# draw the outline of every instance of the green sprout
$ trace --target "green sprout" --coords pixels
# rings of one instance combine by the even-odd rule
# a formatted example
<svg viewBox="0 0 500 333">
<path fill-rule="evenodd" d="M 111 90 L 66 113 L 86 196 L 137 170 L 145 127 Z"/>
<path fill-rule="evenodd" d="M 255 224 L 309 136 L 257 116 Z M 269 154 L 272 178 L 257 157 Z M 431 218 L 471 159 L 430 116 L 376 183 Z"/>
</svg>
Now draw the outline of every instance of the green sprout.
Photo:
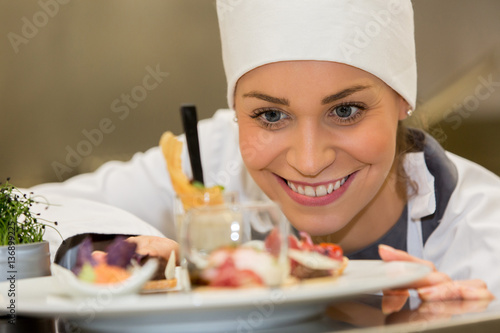
<svg viewBox="0 0 500 333">
<path fill-rule="evenodd" d="M 46 227 L 52 228 L 58 232 L 54 225 L 57 225 L 57 222 L 48 221 L 40 217 L 40 213 L 32 213 L 30 208 L 34 205 L 41 204 L 45 205 L 46 210 L 49 205 L 47 201 L 39 201 L 44 198 L 38 196 L 34 196 L 32 192 L 29 194 L 22 193 L 17 187 L 9 183 L 8 177 L 5 184 L 0 183 L 0 245 L 26 244 L 39 242 L 43 241 L 43 237 L 45 232 Z"/>
</svg>

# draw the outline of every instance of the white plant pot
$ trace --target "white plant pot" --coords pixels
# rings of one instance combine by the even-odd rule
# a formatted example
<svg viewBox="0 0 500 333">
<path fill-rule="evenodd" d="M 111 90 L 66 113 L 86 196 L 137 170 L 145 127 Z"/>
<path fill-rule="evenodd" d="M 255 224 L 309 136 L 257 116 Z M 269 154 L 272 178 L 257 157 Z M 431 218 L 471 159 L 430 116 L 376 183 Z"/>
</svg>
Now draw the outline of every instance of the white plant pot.
<svg viewBox="0 0 500 333">
<path fill-rule="evenodd" d="M 52 275 L 51 274 L 50 267 L 50 251 L 48 241 L 38 242 L 39 243 L 0 246 L 0 282 L 8 280 L 15 276 L 14 280 L 20 279 Z"/>
</svg>

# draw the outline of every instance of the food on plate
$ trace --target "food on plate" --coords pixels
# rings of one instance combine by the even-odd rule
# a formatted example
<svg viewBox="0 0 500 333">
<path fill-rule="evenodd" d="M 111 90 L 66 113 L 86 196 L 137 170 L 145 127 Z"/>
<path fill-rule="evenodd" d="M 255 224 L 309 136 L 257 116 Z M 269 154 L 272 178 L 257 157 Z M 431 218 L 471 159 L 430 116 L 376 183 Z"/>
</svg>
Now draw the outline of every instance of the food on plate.
<svg viewBox="0 0 500 333">
<path fill-rule="evenodd" d="M 284 267 L 279 264 L 279 259 L 262 247 L 254 246 L 258 244 L 254 241 L 252 245 L 244 245 L 236 247 L 223 247 L 211 252 L 205 267 L 200 271 L 199 275 L 192 279 L 193 284 L 207 285 L 213 287 L 244 287 L 267 286 L 277 286 L 281 284 L 288 274 L 288 267 Z"/>
<path fill-rule="evenodd" d="M 92 244 L 91 238 L 87 236 L 78 248 L 76 265 L 70 270 L 82 281 L 99 285 L 120 283 L 130 278 L 135 271 L 140 269 L 152 257 L 147 255 L 141 255 L 135 252 L 137 245 L 131 242 L 127 242 L 124 237 L 117 237 L 107 248 L 105 254 L 95 255 Z M 143 290 L 163 289 L 176 287 L 177 282 L 175 275 L 175 251 L 172 252 L 168 261 L 159 257 L 154 257 L 159 263 L 157 270 L 148 282 L 143 286 Z"/>
<path fill-rule="evenodd" d="M 177 286 L 177 280 L 175 272 L 176 264 L 176 258 L 175 251 L 171 251 L 168 262 L 164 265 L 160 265 L 156 273 L 142 288 L 143 291 L 149 291 L 162 290 L 174 288 Z M 165 261 L 162 257 L 159 262 L 165 263 Z"/>
<path fill-rule="evenodd" d="M 202 184 L 198 182 L 191 183 L 188 178 L 183 172 L 181 156 L 182 152 L 182 142 L 178 140 L 174 134 L 167 131 L 161 137 L 159 144 L 166 162 L 172 184 L 175 191 L 181 200 L 185 210 L 198 206 L 207 205 L 205 204 L 213 205 L 224 204 L 223 193 L 223 186 L 218 186 L 206 187 Z M 207 197 L 211 199 L 207 203 L 206 199 Z"/>
<path fill-rule="evenodd" d="M 300 239 L 291 234 L 288 238 L 288 266 L 278 265 L 277 257 L 280 252 L 281 243 L 277 229 L 273 229 L 264 241 L 255 240 L 239 246 L 231 247 L 222 247 L 211 252 L 206 261 L 202 263 L 198 270 L 192 270 L 191 280 L 194 285 L 207 285 L 213 287 L 244 287 L 267 286 L 277 286 L 283 283 L 287 277 L 300 280 L 322 277 L 335 277 L 341 275 L 348 263 L 348 259 L 344 257 L 342 249 L 339 245 L 331 243 L 314 244 L 308 234 L 300 231 Z"/>
<path fill-rule="evenodd" d="M 78 275 L 79 279 L 87 282 L 99 284 L 109 284 L 121 282 L 127 279 L 132 275 L 131 271 L 121 267 L 107 264 L 108 263 L 99 263 L 93 267 L 90 263 L 85 263 L 82 268 Z"/>
<path fill-rule="evenodd" d="M 326 243 L 314 244 L 309 234 L 305 232 L 299 232 L 300 240 L 294 235 L 289 235 L 289 246 L 288 255 L 291 261 L 290 266 L 290 275 L 299 279 L 304 279 L 329 276 L 338 276 L 342 274 L 348 263 L 348 259 L 343 254 L 343 250 L 338 244 L 330 243 Z"/>
</svg>

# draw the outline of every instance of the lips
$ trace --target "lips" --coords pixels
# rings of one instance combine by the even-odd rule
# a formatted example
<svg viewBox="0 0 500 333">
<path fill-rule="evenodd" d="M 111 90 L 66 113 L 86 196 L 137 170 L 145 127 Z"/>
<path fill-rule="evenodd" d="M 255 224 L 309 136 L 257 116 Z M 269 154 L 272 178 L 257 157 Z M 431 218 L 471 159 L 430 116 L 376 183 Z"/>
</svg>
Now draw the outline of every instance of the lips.
<svg viewBox="0 0 500 333">
<path fill-rule="evenodd" d="M 349 176 L 347 176 L 339 180 L 324 184 L 316 186 L 298 184 L 288 180 L 286 182 L 289 188 L 296 193 L 310 197 L 320 197 L 325 196 L 332 193 L 332 192 L 336 191 L 344 185 L 347 180 L 348 180 Z"/>
<path fill-rule="evenodd" d="M 294 182 L 280 177 L 276 175 L 278 182 L 291 199 L 301 205 L 306 206 L 318 207 L 331 204 L 343 196 L 354 180 L 358 172 L 356 171 L 343 178 L 321 183 L 311 184 Z"/>
</svg>

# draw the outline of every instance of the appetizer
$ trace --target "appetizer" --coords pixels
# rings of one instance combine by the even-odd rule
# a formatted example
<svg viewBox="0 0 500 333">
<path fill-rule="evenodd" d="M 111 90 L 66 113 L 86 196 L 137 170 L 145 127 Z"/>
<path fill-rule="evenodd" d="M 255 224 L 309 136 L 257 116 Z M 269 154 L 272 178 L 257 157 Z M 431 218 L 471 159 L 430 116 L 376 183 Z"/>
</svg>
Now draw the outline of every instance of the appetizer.
<svg viewBox="0 0 500 333">
<path fill-rule="evenodd" d="M 332 243 L 326 243 L 314 244 L 309 234 L 305 232 L 299 232 L 300 240 L 294 235 L 289 235 L 289 246 L 288 255 L 290 259 L 290 275 L 301 280 L 310 278 L 332 276 L 338 276 L 342 274 L 348 263 L 347 257 L 343 256 L 343 250 L 339 245 Z"/>
<path fill-rule="evenodd" d="M 338 244 L 328 243 L 314 244 L 308 233 L 300 232 L 300 240 L 292 234 L 288 238 L 288 251 L 289 265 L 285 267 L 278 265 L 278 257 L 281 245 L 279 239 L 278 231 L 274 229 L 269 234 L 264 241 L 254 241 L 235 247 L 223 247 L 211 252 L 206 264 L 192 277 L 192 283 L 196 285 L 207 285 L 213 287 L 244 287 L 267 286 L 277 286 L 284 282 L 287 276 L 293 279 L 301 280 L 322 277 L 335 277 L 341 275 L 348 263 L 348 259 L 343 256 L 342 248 Z"/>
<path fill-rule="evenodd" d="M 199 274 L 191 277 L 193 285 L 207 285 L 213 287 L 244 287 L 267 286 L 278 286 L 284 281 L 288 274 L 288 267 L 284 267 L 279 264 L 278 258 L 271 253 L 257 242 L 253 240 L 252 244 L 248 244 L 235 247 L 223 247 L 211 252 L 205 267 L 200 270 Z"/>
<path fill-rule="evenodd" d="M 70 270 L 81 280 L 93 284 L 99 285 L 114 284 L 121 283 L 130 278 L 135 271 L 140 270 L 145 263 L 153 257 L 149 256 L 139 255 L 136 251 L 136 244 L 131 242 L 127 242 L 124 237 L 118 237 L 107 247 L 106 252 L 98 255 L 93 250 L 91 238 L 87 236 L 78 248 L 76 265 Z M 159 289 L 174 288 L 177 283 L 175 276 L 175 253 L 173 250 L 168 261 L 162 258 L 153 258 L 159 262 L 155 273 L 151 278 L 141 289 L 148 291 Z"/>
</svg>

